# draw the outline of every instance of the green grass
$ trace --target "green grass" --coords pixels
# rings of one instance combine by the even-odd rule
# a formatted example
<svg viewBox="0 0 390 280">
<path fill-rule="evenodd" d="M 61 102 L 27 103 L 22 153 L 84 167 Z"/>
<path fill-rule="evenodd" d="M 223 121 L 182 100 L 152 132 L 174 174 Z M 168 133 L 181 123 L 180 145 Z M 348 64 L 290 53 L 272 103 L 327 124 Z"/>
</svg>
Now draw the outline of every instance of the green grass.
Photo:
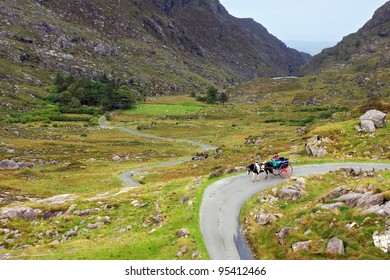
<svg viewBox="0 0 390 280">
<path fill-rule="evenodd" d="M 182 102 L 175 104 L 143 104 L 137 105 L 132 109 L 123 111 L 124 114 L 152 115 L 158 115 L 156 116 L 166 115 L 170 115 L 175 116 L 184 115 L 190 113 L 196 113 L 200 111 L 207 106 L 192 102 Z"/>
</svg>

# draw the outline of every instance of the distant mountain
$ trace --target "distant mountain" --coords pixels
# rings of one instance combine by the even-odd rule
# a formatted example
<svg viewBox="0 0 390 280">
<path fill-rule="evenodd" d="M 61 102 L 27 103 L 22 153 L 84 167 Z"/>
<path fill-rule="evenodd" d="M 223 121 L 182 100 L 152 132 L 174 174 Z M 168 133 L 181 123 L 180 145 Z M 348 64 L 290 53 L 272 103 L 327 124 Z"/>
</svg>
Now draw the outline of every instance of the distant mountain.
<svg viewBox="0 0 390 280">
<path fill-rule="evenodd" d="M 230 15 L 217 0 L 117 0 L 113 1 L 93 0 L 0 0 L 0 68 L 1 88 L 5 91 L 16 92 L 14 84 L 35 85 L 43 85 L 51 81 L 58 72 L 87 77 L 96 78 L 103 74 L 126 81 L 136 89 L 151 94 L 167 94 L 190 91 L 210 84 L 223 85 L 265 76 L 296 74 L 300 66 L 307 62 L 308 56 L 290 48 L 268 32 L 263 26 L 251 19 L 238 19 Z M 17 91 L 24 91 L 24 87 L 19 87 Z"/>
<path fill-rule="evenodd" d="M 345 37 L 336 46 L 324 50 L 313 58 L 310 62 L 302 67 L 302 74 L 317 73 L 330 68 L 343 69 L 347 68 L 356 71 L 371 71 L 380 68 L 390 68 L 390 0 L 374 12 L 373 17 L 360 29 L 356 32 Z"/>
</svg>

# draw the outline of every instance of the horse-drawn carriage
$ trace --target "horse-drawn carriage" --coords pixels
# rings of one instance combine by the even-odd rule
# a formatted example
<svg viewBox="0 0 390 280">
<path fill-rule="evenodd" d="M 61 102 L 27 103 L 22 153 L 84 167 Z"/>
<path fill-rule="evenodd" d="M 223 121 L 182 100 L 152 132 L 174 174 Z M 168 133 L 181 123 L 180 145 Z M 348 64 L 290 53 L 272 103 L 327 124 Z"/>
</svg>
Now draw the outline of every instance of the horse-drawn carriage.
<svg viewBox="0 0 390 280">
<path fill-rule="evenodd" d="M 292 174 L 293 172 L 293 168 L 287 157 L 286 158 L 281 157 L 276 160 L 272 159 L 269 161 L 267 162 L 269 163 L 268 165 L 271 169 L 271 173 L 274 175 L 278 175 L 283 178 L 285 179 L 289 178 Z"/>
<path fill-rule="evenodd" d="M 250 164 L 247 168 L 247 172 L 248 176 L 251 172 L 253 173 L 252 180 L 253 181 L 255 180 L 255 176 L 257 176 L 257 180 L 260 180 L 260 173 L 265 172 L 266 174 L 265 180 L 266 179 L 268 178 L 268 174 L 270 173 L 274 175 L 278 175 L 282 178 L 286 179 L 290 177 L 291 176 L 293 172 L 293 168 L 291 164 L 288 159 L 289 158 L 278 157 L 274 157 L 274 158 L 268 161 L 261 163 L 261 164 L 257 162 L 255 163 Z"/>
</svg>

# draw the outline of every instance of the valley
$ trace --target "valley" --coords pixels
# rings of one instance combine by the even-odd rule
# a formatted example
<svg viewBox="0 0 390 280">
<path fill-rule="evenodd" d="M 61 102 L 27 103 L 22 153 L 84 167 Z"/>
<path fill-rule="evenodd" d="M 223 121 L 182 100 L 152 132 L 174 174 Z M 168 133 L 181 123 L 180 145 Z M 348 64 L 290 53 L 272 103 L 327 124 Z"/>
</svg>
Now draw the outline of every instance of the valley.
<svg viewBox="0 0 390 280">
<path fill-rule="evenodd" d="M 0 0 L 0 260 L 204 260 L 224 258 L 210 251 L 209 238 L 216 230 L 204 237 L 204 217 L 209 205 L 202 203 L 214 195 L 214 185 L 229 190 L 225 197 L 236 198 L 243 196 L 232 214 L 228 210 L 224 214 L 240 223 L 233 228 L 241 234 L 238 243 L 248 243 L 253 259 L 374 259 L 388 259 L 390 200 L 390 173 L 386 168 L 390 164 L 389 127 L 385 120 L 390 110 L 389 29 L 390 1 L 378 9 L 371 20 L 355 33 L 344 37 L 342 41 L 313 57 L 289 48 L 254 20 L 231 17 L 218 0 L 166 1 L 154 0 L 105 2 L 100 0 L 72 1 L 20 1 Z M 268 161 L 276 152 L 290 160 L 297 172 L 289 179 L 283 180 L 272 177 L 253 182 L 245 173 L 249 163 Z M 327 250 L 331 239 L 340 245 L 337 251 Z M 294 200 L 284 196 L 292 190 Z M 235 180 L 239 186 L 223 184 Z"/>
</svg>

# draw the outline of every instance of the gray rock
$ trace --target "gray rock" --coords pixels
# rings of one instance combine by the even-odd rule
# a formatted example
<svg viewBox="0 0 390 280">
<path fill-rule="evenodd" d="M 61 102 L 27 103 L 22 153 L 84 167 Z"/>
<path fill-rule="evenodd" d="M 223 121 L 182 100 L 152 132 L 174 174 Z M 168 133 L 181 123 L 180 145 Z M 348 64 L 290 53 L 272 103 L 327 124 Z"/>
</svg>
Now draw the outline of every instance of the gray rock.
<svg viewBox="0 0 390 280">
<path fill-rule="evenodd" d="M 326 195 L 327 198 L 332 199 L 339 197 L 350 192 L 350 189 L 348 187 L 344 186 L 341 186 L 334 189 Z"/>
<path fill-rule="evenodd" d="M 390 231 L 385 231 L 385 233 L 383 234 L 379 234 L 378 231 L 375 231 L 372 237 L 373 239 L 374 245 L 382 250 L 383 252 L 388 253 L 390 252 Z"/>
<path fill-rule="evenodd" d="M 335 202 L 337 203 L 325 204 L 318 204 L 317 206 L 323 209 L 328 210 L 333 210 L 338 208 L 344 205 L 344 203 L 342 202 Z"/>
<path fill-rule="evenodd" d="M 261 212 L 259 214 L 255 216 L 255 218 L 256 222 L 260 225 L 266 225 L 271 223 L 273 222 L 278 218 L 275 215 L 267 213 Z"/>
<path fill-rule="evenodd" d="M 287 200 L 291 200 L 295 201 L 307 193 L 301 189 L 300 188 L 293 185 L 294 186 L 286 186 L 281 189 L 278 193 L 278 198 L 280 199 Z"/>
<path fill-rule="evenodd" d="M 188 195 L 184 195 L 179 201 L 180 204 L 182 204 L 188 200 L 189 198 L 189 196 Z"/>
<path fill-rule="evenodd" d="M 336 237 L 333 237 L 328 243 L 327 245 L 326 252 L 332 254 L 338 254 L 345 255 L 345 253 L 344 242 L 340 239 Z"/>
<path fill-rule="evenodd" d="M 105 224 L 101 222 L 97 222 L 93 224 L 89 223 L 87 226 L 88 229 L 96 229 L 101 227 Z"/>
<path fill-rule="evenodd" d="M 323 145 L 331 142 L 329 138 L 327 137 L 324 138 L 318 135 L 314 135 L 314 136 L 308 139 L 306 144 L 305 145 L 305 150 L 307 154 L 307 155 L 317 157 L 324 157 L 326 154 L 327 146 Z"/>
<path fill-rule="evenodd" d="M 16 168 L 18 168 L 17 163 L 13 160 L 4 160 L 0 161 L 0 170 L 18 169 Z"/>
<path fill-rule="evenodd" d="M 360 117 L 361 124 L 364 121 L 369 121 L 373 122 L 374 126 L 374 128 L 383 128 L 386 122 L 386 114 L 378 110 L 370 110 Z"/>
<path fill-rule="evenodd" d="M 376 129 L 373 121 L 369 120 L 362 120 L 361 123 L 361 131 L 364 132 L 371 133 L 375 132 Z"/>
<path fill-rule="evenodd" d="M 283 245 L 284 244 L 284 240 L 292 230 L 296 229 L 297 228 L 289 227 L 283 227 L 280 231 L 275 234 L 279 242 L 279 243 Z"/>
<path fill-rule="evenodd" d="M 382 204 L 384 200 L 382 194 L 377 194 L 373 195 L 369 193 L 365 194 L 364 194 L 360 200 L 358 201 L 357 206 L 371 207 L 373 206 Z"/>
<path fill-rule="evenodd" d="M 179 230 L 176 233 L 177 237 L 181 238 L 185 237 L 183 238 L 187 238 L 190 234 L 190 233 L 187 229 L 183 228 Z"/>
<path fill-rule="evenodd" d="M 36 219 L 37 219 L 38 214 L 42 211 L 38 209 L 34 209 L 30 207 L 24 206 L 15 206 L 17 207 L 7 208 L 3 208 L 0 212 L 0 217 L 4 217 L 11 218 L 19 217 L 28 220 L 32 221 Z"/>
<path fill-rule="evenodd" d="M 295 252 L 302 250 L 310 250 L 310 246 L 312 241 L 310 239 L 309 241 L 299 242 L 294 243 L 292 246 L 292 250 Z"/>
<path fill-rule="evenodd" d="M 359 201 L 363 196 L 363 194 L 359 193 L 349 193 L 344 195 L 343 195 L 339 197 L 336 199 L 334 200 L 343 202 L 349 206 L 353 207 L 357 205 Z"/>
<path fill-rule="evenodd" d="M 81 216 L 85 216 L 98 212 L 102 211 L 101 210 L 100 208 L 92 208 L 94 209 L 79 210 L 75 210 L 73 213 L 74 215 Z"/>
<path fill-rule="evenodd" d="M 336 201 L 339 201 L 343 202 L 349 206 L 353 207 L 358 206 L 367 207 L 371 207 L 377 205 L 379 205 L 383 203 L 383 197 L 381 194 L 377 194 L 373 195 L 371 193 L 367 193 L 363 194 L 364 193 L 358 193 L 352 192 L 341 196 L 336 199 Z"/>
</svg>

